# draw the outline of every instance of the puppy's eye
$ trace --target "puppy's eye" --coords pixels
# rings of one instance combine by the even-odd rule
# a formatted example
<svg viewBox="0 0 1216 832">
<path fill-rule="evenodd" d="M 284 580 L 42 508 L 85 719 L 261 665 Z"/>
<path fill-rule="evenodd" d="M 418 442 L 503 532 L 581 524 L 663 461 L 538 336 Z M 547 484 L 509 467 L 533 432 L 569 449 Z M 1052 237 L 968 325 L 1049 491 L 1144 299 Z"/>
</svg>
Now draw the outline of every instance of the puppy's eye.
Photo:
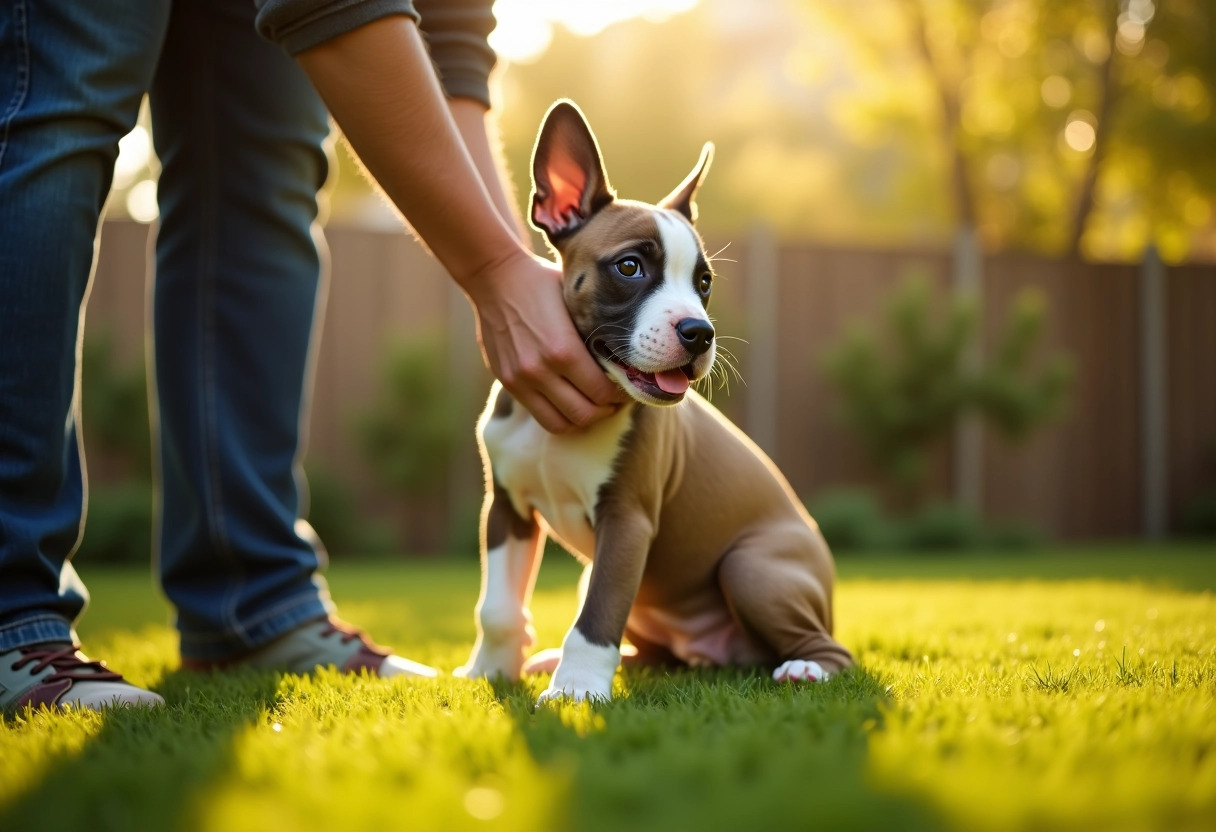
<svg viewBox="0 0 1216 832">
<path fill-rule="evenodd" d="M 620 276 L 631 279 L 636 279 L 644 276 L 643 269 L 641 263 L 637 258 L 631 257 L 627 257 L 614 264 L 614 269 Z"/>
<path fill-rule="evenodd" d="M 702 296 L 706 296 L 711 292 L 713 278 L 711 273 L 705 272 L 700 277 L 698 281 L 698 290 Z"/>
</svg>

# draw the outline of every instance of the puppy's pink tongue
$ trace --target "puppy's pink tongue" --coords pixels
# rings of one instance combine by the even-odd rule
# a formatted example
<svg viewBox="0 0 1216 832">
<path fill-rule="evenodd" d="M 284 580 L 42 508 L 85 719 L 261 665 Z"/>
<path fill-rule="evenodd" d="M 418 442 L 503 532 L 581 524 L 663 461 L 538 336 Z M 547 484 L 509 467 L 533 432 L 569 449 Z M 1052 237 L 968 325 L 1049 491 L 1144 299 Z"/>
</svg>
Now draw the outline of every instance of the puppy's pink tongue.
<svg viewBox="0 0 1216 832">
<path fill-rule="evenodd" d="M 681 368 L 655 373 L 655 380 L 658 387 L 664 391 L 670 394 L 676 395 L 684 393 L 689 387 L 689 380 Z"/>
</svg>

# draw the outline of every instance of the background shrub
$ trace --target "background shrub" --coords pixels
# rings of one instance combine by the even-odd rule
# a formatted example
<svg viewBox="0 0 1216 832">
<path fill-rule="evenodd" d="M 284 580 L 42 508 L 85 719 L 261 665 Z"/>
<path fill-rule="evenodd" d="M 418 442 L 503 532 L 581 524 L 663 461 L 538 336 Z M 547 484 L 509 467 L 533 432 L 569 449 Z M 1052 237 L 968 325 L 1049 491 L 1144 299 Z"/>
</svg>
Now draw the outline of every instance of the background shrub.
<svg viewBox="0 0 1216 832">
<path fill-rule="evenodd" d="M 438 342 L 431 338 L 396 344 L 388 353 L 379 372 L 380 390 L 371 407 L 357 417 L 355 430 L 364 458 L 383 486 L 392 492 L 413 496 L 432 493 L 445 486 L 457 441 L 467 441 L 471 428 L 457 414 L 445 368 L 446 364 Z"/>
<path fill-rule="evenodd" d="M 391 526 L 382 521 L 370 519 L 362 513 L 350 487 L 333 473 L 316 465 L 308 465 L 307 470 L 309 497 L 306 519 L 331 555 L 345 556 L 388 553 L 399 549 L 399 543 Z"/>
<path fill-rule="evenodd" d="M 851 551 L 877 548 L 890 543 L 886 520 L 876 498 L 869 492 L 859 489 L 834 489 L 820 493 L 807 507 L 833 551 Z"/>
<path fill-rule="evenodd" d="M 126 476 L 151 481 L 151 448 L 147 381 L 143 361 L 136 361 L 124 369 L 116 365 L 110 333 L 90 331 L 83 343 L 81 357 L 81 391 L 85 441 L 92 453 L 97 452 L 119 467 Z"/>
<path fill-rule="evenodd" d="M 951 550 L 973 548 L 983 543 L 985 536 L 981 523 L 974 513 L 953 503 L 938 500 L 924 507 L 900 523 L 898 537 L 901 547 L 913 550 Z"/>
<path fill-rule="evenodd" d="M 899 492 L 905 505 L 916 506 L 924 503 L 929 451 L 951 432 L 960 418 L 977 412 L 1009 439 L 1022 439 L 1059 411 L 1072 376 L 1071 362 L 1061 354 L 1050 358 L 1037 370 L 1031 364 L 1046 312 L 1043 294 L 1028 289 L 1020 295 L 1003 328 L 996 348 L 981 368 L 969 367 L 968 352 L 976 335 L 977 311 L 972 301 L 960 295 L 950 295 L 944 305 L 933 297 L 928 280 L 913 275 L 898 287 L 886 305 L 880 331 L 860 325 L 851 327 L 837 344 L 825 353 L 822 366 L 829 383 L 841 397 L 841 418 L 857 437 L 868 457 Z M 935 515 L 925 522 L 960 522 Z"/>
<path fill-rule="evenodd" d="M 1031 525 L 1005 522 L 988 526 L 975 513 L 950 502 L 936 501 L 906 515 L 891 515 L 884 511 L 880 502 L 871 491 L 846 488 L 823 491 L 806 504 L 834 553 L 872 550 L 895 551 L 942 551 L 972 548 L 1031 549 L 1045 542 L 1042 533 Z"/>
<path fill-rule="evenodd" d="M 1184 534 L 1194 536 L 1216 536 L 1216 489 L 1198 494 L 1189 501 L 1184 509 L 1181 521 L 1181 529 Z"/>
<path fill-rule="evenodd" d="M 86 563 L 128 563 L 149 565 L 152 548 L 153 522 L 153 493 L 150 481 L 133 479 L 120 483 L 90 487 L 84 537 L 76 556 Z"/>
</svg>

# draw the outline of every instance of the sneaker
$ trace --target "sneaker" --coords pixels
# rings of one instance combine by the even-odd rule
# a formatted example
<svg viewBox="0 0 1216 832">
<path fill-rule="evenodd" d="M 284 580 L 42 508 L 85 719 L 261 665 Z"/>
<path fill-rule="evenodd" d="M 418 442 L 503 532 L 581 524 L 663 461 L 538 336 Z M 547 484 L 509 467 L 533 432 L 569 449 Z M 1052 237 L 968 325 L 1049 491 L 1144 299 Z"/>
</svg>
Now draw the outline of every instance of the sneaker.
<svg viewBox="0 0 1216 832">
<path fill-rule="evenodd" d="M 371 674 L 383 677 L 401 676 L 430 677 L 438 676 L 435 669 L 392 654 L 390 650 L 374 644 L 362 631 L 332 617 L 308 622 L 267 645 L 236 659 L 224 660 L 200 660 L 182 656 L 182 668 L 188 670 L 221 670 L 243 667 L 280 670 L 297 673 L 308 673 L 319 668 L 333 666 L 345 672 L 356 673 L 365 670 Z"/>
<path fill-rule="evenodd" d="M 129 706 L 157 707 L 164 704 L 163 697 L 125 682 L 121 675 L 106 668 L 103 662 L 89 660 L 76 645 L 68 642 L 54 642 L 20 647 L 0 654 L 0 711 L 16 713 L 27 707 L 55 709 L 84 708 L 98 710 L 108 707 Z"/>
</svg>

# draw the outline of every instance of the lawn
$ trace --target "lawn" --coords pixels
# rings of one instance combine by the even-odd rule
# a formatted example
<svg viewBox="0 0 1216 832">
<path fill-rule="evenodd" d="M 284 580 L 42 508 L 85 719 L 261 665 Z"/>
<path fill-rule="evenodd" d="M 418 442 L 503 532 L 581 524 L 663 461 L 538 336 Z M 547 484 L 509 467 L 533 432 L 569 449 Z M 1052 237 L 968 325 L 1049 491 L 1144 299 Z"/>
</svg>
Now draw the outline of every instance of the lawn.
<svg viewBox="0 0 1216 832">
<path fill-rule="evenodd" d="M 145 571 L 94 571 L 80 567 L 96 599 L 80 630 L 89 650 L 168 698 L 164 711 L 9 718 L 0 725 L 0 830 L 250 830 L 465 829 L 714 830 L 718 829 L 1211 830 L 1216 823 L 1216 548 L 1111 546 L 1010 555 L 841 558 L 837 600 L 839 637 L 858 654 L 862 669 L 817 686 L 793 688 L 744 672 L 626 673 L 617 677 L 617 700 L 605 706 L 530 707 L 543 681 L 500 687 L 454 679 L 392 682 L 324 673 L 312 678 L 263 673 L 210 676 L 176 671 L 174 635 Z M 449 669 L 464 661 L 472 636 L 471 609 L 479 583 L 475 562 L 339 562 L 329 575 L 343 615 L 411 657 Z M 543 645 L 557 644 L 573 613 L 575 572 L 566 559 L 550 558 L 542 572 L 534 609 Z"/>
</svg>

